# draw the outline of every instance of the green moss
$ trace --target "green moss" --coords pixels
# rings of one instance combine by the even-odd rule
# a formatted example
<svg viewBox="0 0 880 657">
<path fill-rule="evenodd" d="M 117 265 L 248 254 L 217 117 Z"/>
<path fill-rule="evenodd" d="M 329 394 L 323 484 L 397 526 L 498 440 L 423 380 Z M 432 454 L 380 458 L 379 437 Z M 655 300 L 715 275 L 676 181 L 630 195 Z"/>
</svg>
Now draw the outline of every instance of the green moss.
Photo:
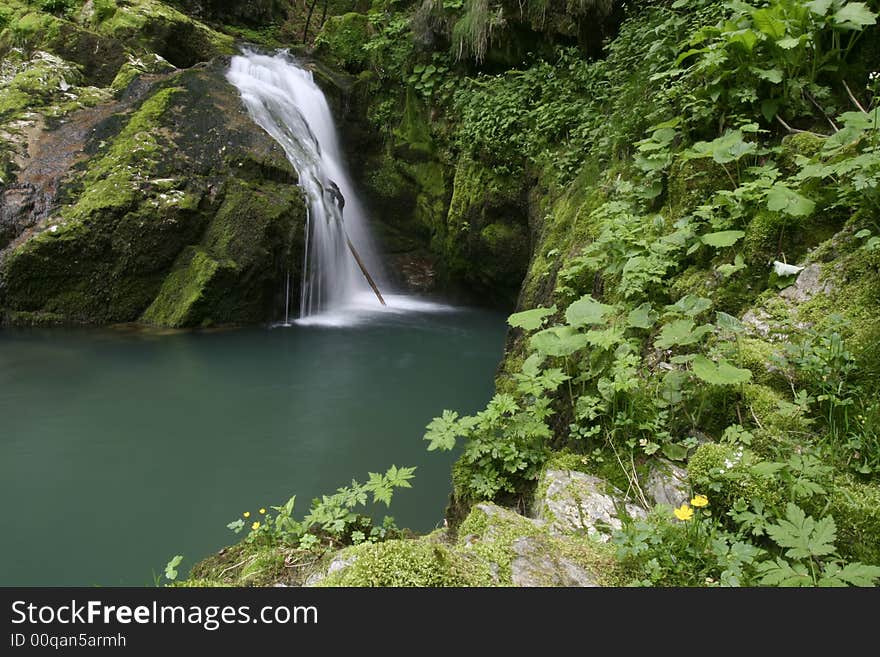
<svg viewBox="0 0 880 657">
<path fill-rule="evenodd" d="M 95 32 L 127 45 L 129 49 L 141 53 L 156 52 L 177 67 L 188 67 L 222 54 L 232 54 L 234 50 L 234 39 L 192 19 L 175 9 L 157 0 L 130 0 L 123 4 L 117 4 L 115 11 L 105 13 L 104 17 L 94 24 Z"/>
<path fill-rule="evenodd" d="M 287 268 L 294 281 L 300 276 L 299 271 L 290 265 L 292 235 L 301 233 L 303 221 L 302 200 L 297 187 L 267 181 L 255 186 L 240 181 L 230 181 L 223 202 L 211 220 L 200 246 L 185 250 L 164 282 L 157 296 L 142 317 L 142 321 L 150 324 L 174 327 L 204 326 L 259 320 L 266 317 L 280 269 Z"/>
<path fill-rule="evenodd" d="M 732 186 L 730 180 L 722 167 L 708 158 L 692 159 L 677 155 L 669 168 L 667 188 L 667 205 L 673 217 L 683 216 L 705 202 L 719 189 L 728 189 Z"/>
<path fill-rule="evenodd" d="M 877 390 L 880 377 L 880 325 L 877 321 L 877 309 L 880 305 L 880 249 L 869 251 L 858 248 L 858 242 L 851 237 L 856 228 L 871 220 L 871 214 L 865 213 L 853 217 L 846 230 L 827 243 L 826 248 L 836 257 L 832 266 L 823 267 L 823 280 L 831 286 L 831 292 L 827 294 L 818 294 L 808 301 L 799 305 L 797 315 L 798 321 L 811 324 L 819 332 L 829 326 L 830 319 L 835 316 L 843 317 L 842 329 L 848 350 L 852 352 L 858 365 L 858 376 L 861 382 L 873 391 Z M 820 259 L 823 254 L 820 248 L 814 256 Z"/>
<path fill-rule="evenodd" d="M 737 499 L 760 500 L 769 508 L 778 507 L 780 502 L 780 494 L 777 483 L 770 479 L 754 474 L 746 464 L 748 456 L 733 446 L 714 443 L 701 444 L 690 458 L 687 468 L 689 482 L 694 492 L 703 492 L 709 496 L 716 508 L 730 508 Z"/>
<path fill-rule="evenodd" d="M 170 72 L 175 68 L 159 55 L 152 54 L 148 54 L 139 58 L 131 57 L 122 65 L 110 85 L 110 90 L 117 94 L 123 91 L 139 76 L 145 74 L 156 74 Z"/>
<path fill-rule="evenodd" d="M 567 259 L 579 255 L 583 247 L 597 236 L 597 228 L 590 219 L 591 214 L 607 197 L 602 185 L 607 176 L 617 176 L 617 171 L 612 167 L 603 174 L 599 162 L 588 160 L 572 183 L 558 197 L 548 189 L 539 186 L 532 190 L 531 205 L 538 209 L 532 213 L 534 244 L 530 266 L 522 287 L 520 298 L 521 307 L 526 308 L 552 304 L 557 271 Z M 552 172 L 546 172 L 543 177 L 552 179 Z"/>
<path fill-rule="evenodd" d="M 443 254 L 450 276 L 467 282 L 469 286 L 497 300 L 506 300 L 510 306 L 516 298 L 528 264 L 527 209 L 522 189 L 523 182 L 515 177 L 502 175 L 469 158 L 461 158 L 457 164 L 452 194 L 444 231 L 434 236 L 437 250 Z"/>
<path fill-rule="evenodd" d="M 789 442 L 792 435 L 805 435 L 809 428 L 807 420 L 798 412 L 798 408 L 790 402 L 781 394 L 772 388 L 765 385 L 755 384 L 745 384 L 743 388 L 743 401 L 749 411 L 744 417 L 748 423 L 754 420 L 756 427 L 752 430 L 755 440 L 751 447 L 757 452 L 771 458 L 782 444 Z"/>
<path fill-rule="evenodd" d="M 242 541 L 202 560 L 194 565 L 186 580 L 175 583 L 175 586 L 193 587 L 216 586 L 269 586 L 279 583 L 291 585 L 301 585 L 300 570 L 286 567 L 285 563 L 288 558 L 293 557 L 305 561 L 317 561 L 320 556 L 280 545 Z"/>
<path fill-rule="evenodd" d="M 827 501 L 827 511 L 835 520 L 838 531 L 838 538 L 836 545 L 840 553 L 850 559 L 880 566 L 880 488 L 875 484 L 858 482 L 848 477 L 838 477 L 828 492 Z"/>
<path fill-rule="evenodd" d="M 427 111 L 412 89 L 408 87 L 406 91 L 403 112 L 400 123 L 393 133 L 408 149 L 428 155 L 433 155 L 435 151 Z"/>
<path fill-rule="evenodd" d="M 811 158 L 821 152 L 827 138 L 806 132 L 785 136 L 781 142 L 781 152 L 779 156 L 779 165 L 782 170 L 790 175 L 797 173 L 800 169 L 797 160 L 799 156 Z"/>
<path fill-rule="evenodd" d="M 320 586 L 371 587 L 451 587 L 486 584 L 486 580 L 474 576 L 473 568 L 461 557 L 443 545 L 429 540 L 392 540 L 374 544 L 369 543 L 347 549 L 340 555 L 347 559 L 355 559 L 352 564 L 321 581 Z"/>
<path fill-rule="evenodd" d="M 370 37 L 371 29 L 367 15 L 352 12 L 339 16 L 332 16 L 327 19 L 315 41 L 316 52 L 318 56 L 339 66 L 354 71 L 360 70 L 367 61 L 367 52 L 363 49 Z"/>
<path fill-rule="evenodd" d="M 62 100 L 64 88 L 75 87 L 83 82 L 83 76 L 74 66 L 48 53 L 38 53 L 31 59 L 21 63 L 17 66 L 19 70 L 9 82 L 0 89 L 0 121 L 9 121 L 23 112 L 44 109 Z M 73 93 L 77 89 L 68 89 Z"/>
<path fill-rule="evenodd" d="M 752 373 L 752 380 L 760 384 L 774 386 L 785 385 L 785 379 L 780 370 L 772 364 L 774 357 L 779 356 L 781 352 L 779 347 L 763 339 L 752 337 L 741 337 L 738 342 L 737 356 L 739 360 L 738 366 L 749 369 Z"/>
<path fill-rule="evenodd" d="M 156 298 L 147 309 L 141 319 L 148 324 L 172 327 L 192 326 L 195 313 L 194 308 L 203 300 L 206 290 L 215 278 L 221 268 L 234 268 L 236 263 L 228 261 L 221 263 L 213 259 L 203 249 L 192 247 L 185 250 L 178 260 L 178 264 L 166 278 Z M 206 325 L 210 325 L 211 321 L 206 318 Z"/>
</svg>

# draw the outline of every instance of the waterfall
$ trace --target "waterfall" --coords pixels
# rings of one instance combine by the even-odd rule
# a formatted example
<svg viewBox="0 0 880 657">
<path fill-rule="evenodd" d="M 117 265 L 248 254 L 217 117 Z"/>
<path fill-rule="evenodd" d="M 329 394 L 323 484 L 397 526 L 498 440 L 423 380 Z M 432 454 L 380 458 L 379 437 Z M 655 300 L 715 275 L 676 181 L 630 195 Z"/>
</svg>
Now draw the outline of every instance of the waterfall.
<svg viewBox="0 0 880 657">
<path fill-rule="evenodd" d="M 382 268 L 369 233 L 364 211 L 343 162 L 331 113 L 324 94 L 315 83 L 311 72 L 299 66 L 284 52 L 269 56 L 245 50 L 242 55 L 233 57 L 226 78 L 237 87 L 252 119 L 280 144 L 297 172 L 308 202 L 305 231 L 300 308 L 300 319 L 323 315 L 343 315 L 352 307 L 363 309 L 365 304 L 379 308 L 384 304 L 378 291 L 371 291 L 370 272 L 383 287 Z"/>
</svg>

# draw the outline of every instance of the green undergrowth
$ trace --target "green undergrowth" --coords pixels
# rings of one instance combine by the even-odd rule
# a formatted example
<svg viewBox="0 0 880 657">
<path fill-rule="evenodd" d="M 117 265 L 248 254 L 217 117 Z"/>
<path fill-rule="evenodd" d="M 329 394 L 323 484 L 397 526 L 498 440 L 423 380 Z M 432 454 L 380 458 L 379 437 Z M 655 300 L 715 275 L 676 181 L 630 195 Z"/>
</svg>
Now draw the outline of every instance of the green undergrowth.
<svg viewBox="0 0 880 657">
<path fill-rule="evenodd" d="M 644 482 L 648 465 L 658 456 L 687 466 L 695 503 L 676 510 L 658 508 L 647 520 L 629 522 L 615 538 L 619 557 L 640 585 L 866 585 L 880 576 L 865 496 L 878 491 L 880 450 L 876 429 L 876 327 L 878 228 L 869 218 L 878 210 L 878 75 L 855 64 L 859 46 L 876 37 L 876 15 L 862 3 L 768 3 L 766 7 L 677 2 L 631 14 L 602 61 L 589 62 L 568 51 L 558 61 L 475 80 L 458 90 L 458 148 L 506 173 L 517 160 L 536 173 L 533 254 L 517 312 L 509 318 L 513 343 L 493 400 L 473 417 L 446 411 L 427 427 L 428 449 L 463 448 L 453 476 L 457 509 L 481 499 L 526 499 L 546 462 L 559 450 L 626 490 Z M 557 120 L 569 127 L 564 140 L 553 132 Z M 816 50 L 802 48 L 809 38 L 823 46 Z M 804 126 L 788 137 L 782 125 Z M 571 98 L 587 96 L 577 110 Z"/>
</svg>

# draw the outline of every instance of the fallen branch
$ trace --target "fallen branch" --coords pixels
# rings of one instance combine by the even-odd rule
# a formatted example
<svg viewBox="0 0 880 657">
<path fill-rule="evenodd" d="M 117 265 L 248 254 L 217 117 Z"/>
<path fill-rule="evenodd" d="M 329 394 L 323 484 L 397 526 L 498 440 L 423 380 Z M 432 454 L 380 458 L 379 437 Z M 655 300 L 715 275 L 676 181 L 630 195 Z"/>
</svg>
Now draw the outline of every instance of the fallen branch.
<svg viewBox="0 0 880 657">
<path fill-rule="evenodd" d="M 365 266 L 346 232 L 345 236 L 348 247 L 360 268 L 367 281 L 376 295 L 382 306 L 387 306 L 377 286 Z"/>
<path fill-rule="evenodd" d="M 811 131 L 798 129 L 792 127 L 788 124 L 776 113 L 775 117 L 778 122 L 791 134 L 809 134 L 818 137 L 826 137 L 826 135 L 822 135 Z"/>
<path fill-rule="evenodd" d="M 835 133 L 839 132 L 839 129 L 832 119 L 829 117 L 822 107 L 809 91 L 804 91 L 807 97 L 822 114 L 831 126 Z"/>
<path fill-rule="evenodd" d="M 859 102 L 856 98 L 848 85 L 845 80 L 842 80 L 843 86 L 844 86 L 849 97 L 859 110 L 865 114 L 869 114 L 865 109 Z"/>
</svg>

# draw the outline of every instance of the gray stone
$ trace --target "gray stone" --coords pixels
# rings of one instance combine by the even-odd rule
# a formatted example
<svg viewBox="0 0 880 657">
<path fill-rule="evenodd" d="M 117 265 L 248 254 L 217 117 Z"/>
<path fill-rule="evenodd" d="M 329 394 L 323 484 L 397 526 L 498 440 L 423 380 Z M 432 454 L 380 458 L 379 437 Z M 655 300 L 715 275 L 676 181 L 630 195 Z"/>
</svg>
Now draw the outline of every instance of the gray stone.
<svg viewBox="0 0 880 657">
<path fill-rule="evenodd" d="M 514 585 L 520 587 L 547 587 L 554 586 L 577 587 L 595 587 L 597 583 L 591 574 L 568 559 L 554 557 L 547 547 L 544 541 L 533 537 L 522 537 L 513 541 L 512 548 L 516 556 L 511 563 L 511 578 Z"/>
<path fill-rule="evenodd" d="M 820 265 L 813 263 L 806 266 L 799 274 L 794 284 L 786 288 L 780 292 L 780 296 L 788 300 L 800 303 L 806 302 L 818 294 L 822 293 L 827 294 L 833 290 L 833 286 L 828 282 L 822 282 L 822 271 Z"/>
<path fill-rule="evenodd" d="M 342 551 L 332 559 L 326 570 L 320 570 L 308 576 L 303 585 L 307 587 L 315 586 L 332 574 L 347 568 L 353 564 L 357 559 L 357 555 L 343 556 Z"/>
<path fill-rule="evenodd" d="M 770 326 L 771 318 L 768 313 L 761 309 L 750 310 L 745 313 L 742 318 L 742 323 L 745 327 L 750 329 L 755 333 L 763 337 L 767 337 L 770 332 Z"/>
<path fill-rule="evenodd" d="M 539 485 L 539 491 L 545 491 L 536 502 L 536 518 L 547 523 L 551 534 L 560 535 L 584 533 L 605 543 L 610 539 L 610 533 L 622 527 L 618 509 L 623 506 L 630 517 L 645 517 L 645 510 L 625 499 L 625 494 L 600 478 L 581 472 L 569 470 L 548 470 L 544 474 Z"/>
<path fill-rule="evenodd" d="M 645 482 L 644 491 L 656 504 L 664 504 L 676 507 L 689 500 L 689 487 L 687 481 L 687 470 L 665 459 L 660 459 L 653 465 Z"/>
</svg>

